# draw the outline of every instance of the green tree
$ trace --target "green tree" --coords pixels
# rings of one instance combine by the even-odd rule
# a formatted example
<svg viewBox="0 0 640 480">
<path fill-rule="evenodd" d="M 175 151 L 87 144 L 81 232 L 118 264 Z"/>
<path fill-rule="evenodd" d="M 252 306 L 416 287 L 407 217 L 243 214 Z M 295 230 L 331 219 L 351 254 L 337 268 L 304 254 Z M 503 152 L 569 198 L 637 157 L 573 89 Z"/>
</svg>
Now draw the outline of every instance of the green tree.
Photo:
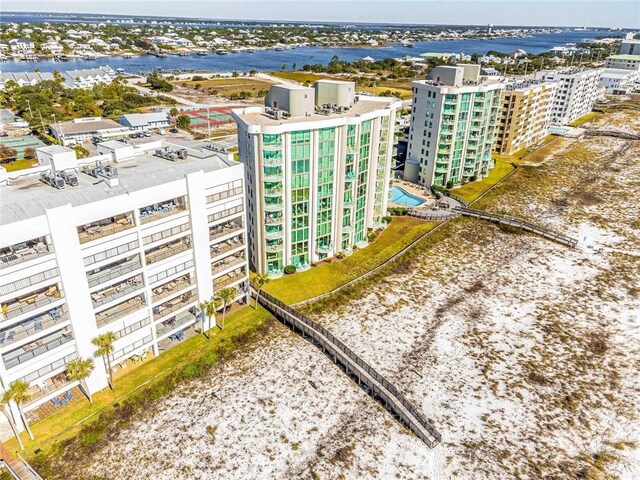
<svg viewBox="0 0 640 480">
<path fill-rule="evenodd" d="M 19 434 L 13 418 L 9 412 L 7 412 L 7 405 L 8 401 L 3 396 L 0 400 L 0 408 L 7 419 L 10 425 L 14 435 L 21 449 L 24 450 L 24 445 L 21 438 Z"/>
<path fill-rule="evenodd" d="M 171 116 L 176 117 L 179 115 L 179 110 L 177 108 L 173 107 L 172 109 L 171 107 L 170 114 Z"/>
<path fill-rule="evenodd" d="M 0 160 L 2 160 L 15 159 L 15 158 L 17 154 L 17 150 L 6 146 L 7 145 L 1 144 L 0 145 Z"/>
<path fill-rule="evenodd" d="M 209 332 L 211 329 L 211 321 L 212 317 L 215 317 L 217 309 L 220 307 L 221 303 L 219 299 L 211 298 L 213 299 L 200 303 L 199 307 L 202 313 L 207 317 L 208 321 L 208 328 L 205 329 L 203 324 L 203 331 Z M 210 340 L 210 334 L 205 332 L 205 336 Z"/>
<path fill-rule="evenodd" d="M 90 154 L 89 150 L 84 147 L 81 145 L 76 145 L 72 148 L 76 153 L 78 159 L 85 158 L 87 158 Z"/>
<path fill-rule="evenodd" d="M 16 403 L 20 416 L 30 438 L 33 440 L 34 438 L 21 406 L 30 400 L 31 396 L 28 392 L 29 385 L 25 380 L 20 379 L 14 381 L 9 385 L 9 389 L 5 393 L 2 402 L 7 403 L 12 400 Z"/>
<path fill-rule="evenodd" d="M 187 115 L 179 115 L 176 120 L 176 125 L 181 128 L 184 129 L 188 129 L 190 125 L 191 121 L 189 116 Z"/>
<path fill-rule="evenodd" d="M 94 368 L 94 361 L 90 358 L 86 359 L 78 359 L 72 360 L 67 363 L 66 372 L 67 376 L 70 381 L 79 381 L 90 403 L 92 403 L 92 398 L 88 387 L 86 384 L 86 380 L 91 374 Z"/>
<path fill-rule="evenodd" d="M 100 335 L 92 339 L 92 344 L 98 347 L 94 354 L 97 357 L 102 357 L 108 372 L 108 377 L 109 387 L 113 390 L 115 389 L 113 381 L 113 374 L 110 356 L 113 352 L 114 349 L 113 344 L 116 340 L 115 333 L 110 331 Z"/>
<path fill-rule="evenodd" d="M 63 75 L 57 70 L 54 70 L 53 75 L 54 81 L 60 84 L 61 84 L 65 83 L 65 79 Z"/>
<path fill-rule="evenodd" d="M 253 283 L 255 288 L 257 292 L 255 303 L 256 310 L 258 306 L 258 300 L 262 289 L 266 284 L 270 282 L 270 278 L 268 274 L 256 273 L 253 277 Z"/>
<path fill-rule="evenodd" d="M 219 290 L 216 294 L 216 298 L 220 300 L 222 304 L 222 324 L 221 329 L 224 329 L 225 319 L 227 306 L 233 301 L 236 295 L 236 289 L 229 287 Z"/>
</svg>

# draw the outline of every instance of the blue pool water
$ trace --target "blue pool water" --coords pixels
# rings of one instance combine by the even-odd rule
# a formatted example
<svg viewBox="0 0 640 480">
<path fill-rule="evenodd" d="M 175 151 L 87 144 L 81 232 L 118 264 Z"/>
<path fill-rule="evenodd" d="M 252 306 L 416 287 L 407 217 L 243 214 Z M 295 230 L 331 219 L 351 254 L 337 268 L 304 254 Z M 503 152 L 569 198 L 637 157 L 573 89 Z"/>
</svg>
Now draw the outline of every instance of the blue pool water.
<svg viewBox="0 0 640 480">
<path fill-rule="evenodd" d="M 394 186 L 391 189 L 391 197 L 390 202 L 408 206 L 418 206 L 424 203 L 426 201 L 415 196 L 410 194 L 401 188 Z"/>
</svg>

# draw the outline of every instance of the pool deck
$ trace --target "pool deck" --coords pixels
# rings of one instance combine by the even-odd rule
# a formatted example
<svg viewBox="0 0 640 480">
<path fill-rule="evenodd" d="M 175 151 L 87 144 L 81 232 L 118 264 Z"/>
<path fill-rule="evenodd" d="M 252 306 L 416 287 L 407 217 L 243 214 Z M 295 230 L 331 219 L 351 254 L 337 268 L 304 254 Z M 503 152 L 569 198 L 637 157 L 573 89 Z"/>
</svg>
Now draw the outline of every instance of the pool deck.
<svg viewBox="0 0 640 480">
<path fill-rule="evenodd" d="M 430 207 L 437 201 L 429 194 L 426 194 L 427 188 L 399 179 L 392 179 L 392 186 L 400 188 L 412 195 L 425 201 L 422 205 L 410 208 L 418 209 Z M 404 204 L 396 203 L 389 201 L 389 207 L 408 207 Z"/>
</svg>

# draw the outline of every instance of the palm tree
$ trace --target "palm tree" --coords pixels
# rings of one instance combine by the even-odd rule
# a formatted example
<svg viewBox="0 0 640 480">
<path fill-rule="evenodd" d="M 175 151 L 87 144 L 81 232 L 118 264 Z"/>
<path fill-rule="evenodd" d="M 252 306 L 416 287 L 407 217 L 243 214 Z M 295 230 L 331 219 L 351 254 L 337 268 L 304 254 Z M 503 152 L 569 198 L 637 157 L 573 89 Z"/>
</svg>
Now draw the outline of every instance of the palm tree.
<svg viewBox="0 0 640 480">
<path fill-rule="evenodd" d="M 25 381 L 20 379 L 14 381 L 9 385 L 9 389 L 5 393 L 2 402 L 7 404 L 11 399 L 16 403 L 20 416 L 31 440 L 35 440 L 22 409 L 22 405 L 30 400 L 31 396 L 28 392 L 29 384 Z"/>
<path fill-rule="evenodd" d="M 0 408 L 6 417 L 10 425 L 14 435 L 21 449 L 24 450 L 24 445 L 20 436 L 17 430 L 17 428 L 10 413 L 8 413 L 6 409 L 8 401 L 3 397 L 0 401 Z"/>
<path fill-rule="evenodd" d="M 201 311 L 208 319 L 208 327 L 206 330 L 208 333 L 211 329 L 211 318 L 215 316 L 217 310 L 221 304 L 218 299 L 212 298 L 213 299 L 200 303 L 199 307 Z M 210 340 L 210 334 L 205 332 L 205 336 Z M 203 326 L 203 331 L 205 331 L 204 324 Z"/>
<path fill-rule="evenodd" d="M 113 390 L 115 389 L 113 382 L 113 375 L 110 356 L 114 349 L 113 344 L 116 339 L 114 332 L 107 332 L 92 339 L 92 344 L 98 347 L 94 355 L 97 357 L 102 356 L 108 372 L 109 387 Z"/>
<path fill-rule="evenodd" d="M 227 306 L 233 301 L 236 295 L 236 289 L 228 287 L 224 288 L 217 292 L 216 296 L 222 303 L 222 325 L 221 329 L 224 329 L 226 310 Z"/>
<path fill-rule="evenodd" d="M 85 381 L 91 374 L 94 368 L 94 361 L 90 358 L 86 359 L 76 359 L 68 362 L 66 370 L 66 375 L 70 381 L 79 381 L 88 398 L 89 402 L 92 403 L 92 398 Z"/>
<path fill-rule="evenodd" d="M 264 285 L 268 283 L 270 281 L 270 277 L 266 274 L 256 273 L 253 278 L 253 281 L 255 286 L 257 290 L 257 293 L 255 306 L 256 310 L 258 306 L 258 301 L 260 294 L 261 291 Z"/>
</svg>

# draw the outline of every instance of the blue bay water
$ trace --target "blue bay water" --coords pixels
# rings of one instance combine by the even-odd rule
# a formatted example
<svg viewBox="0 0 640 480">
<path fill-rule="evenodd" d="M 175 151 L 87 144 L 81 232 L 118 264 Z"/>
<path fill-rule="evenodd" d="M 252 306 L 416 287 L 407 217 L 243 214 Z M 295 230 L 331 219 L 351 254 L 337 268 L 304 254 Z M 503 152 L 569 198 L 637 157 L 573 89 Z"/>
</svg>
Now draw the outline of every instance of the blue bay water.
<svg viewBox="0 0 640 480">
<path fill-rule="evenodd" d="M 424 52 L 471 53 L 485 54 L 492 49 L 507 53 L 518 48 L 531 53 L 539 53 L 547 51 L 553 47 L 603 36 L 616 36 L 620 33 L 603 30 L 569 30 L 561 33 L 539 34 L 525 38 L 501 38 L 481 40 L 475 39 L 415 42 L 415 48 L 396 45 L 380 48 L 341 48 L 303 47 L 282 51 L 260 51 L 253 53 L 231 53 L 227 55 L 218 55 L 214 53 L 204 56 L 191 55 L 186 57 L 172 55 L 162 58 L 149 55 L 144 55 L 131 59 L 125 59 L 121 57 L 106 57 L 93 60 L 73 59 L 66 62 L 56 62 L 52 60 L 43 60 L 36 62 L 25 62 L 10 60 L 0 64 L 0 71 L 9 72 L 32 71 L 36 68 L 43 72 L 91 68 L 108 65 L 113 69 L 122 68 L 128 72 L 150 71 L 159 67 L 166 70 L 173 69 L 191 69 L 198 71 L 229 72 L 233 71 L 246 72 L 251 70 L 266 71 L 281 70 L 284 64 L 291 70 L 293 63 L 299 69 L 306 64 L 327 64 L 335 54 L 342 60 L 351 61 L 369 56 L 375 59 L 394 58 L 406 55 L 416 56 Z"/>
</svg>

